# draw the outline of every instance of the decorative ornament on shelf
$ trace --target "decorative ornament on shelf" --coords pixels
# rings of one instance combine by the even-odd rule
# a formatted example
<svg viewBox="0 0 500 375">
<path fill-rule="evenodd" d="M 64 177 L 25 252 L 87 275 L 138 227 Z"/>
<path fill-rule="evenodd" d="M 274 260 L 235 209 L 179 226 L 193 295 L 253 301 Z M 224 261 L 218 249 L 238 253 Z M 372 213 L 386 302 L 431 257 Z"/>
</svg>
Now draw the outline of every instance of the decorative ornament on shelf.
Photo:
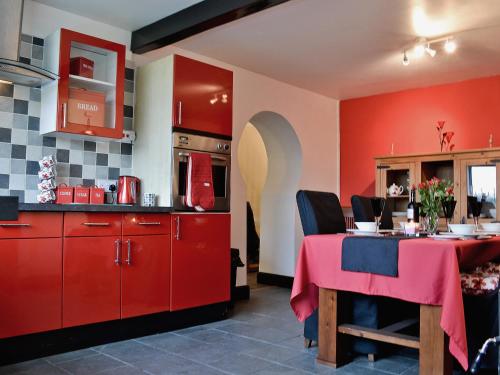
<svg viewBox="0 0 500 375">
<path fill-rule="evenodd" d="M 443 151 L 450 152 L 454 150 L 455 144 L 452 144 L 451 141 L 455 133 L 450 131 L 446 132 L 443 131 L 445 125 L 445 121 L 442 120 L 438 121 L 437 120 L 437 124 L 436 128 L 439 134 L 440 149 L 442 153 Z"/>
<path fill-rule="evenodd" d="M 418 189 L 421 201 L 421 210 L 425 217 L 427 231 L 433 234 L 437 232 L 439 221 L 439 213 L 442 207 L 449 204 L 446 202 L 454 201 L 453 184 L 452 182 L 434 177 L 430 180 L 423 182 L 418 185 Z M 450 221 L 453 214 L 451 211 L 451 206 L 447 214 L 450 216 Z"/>
</svg>

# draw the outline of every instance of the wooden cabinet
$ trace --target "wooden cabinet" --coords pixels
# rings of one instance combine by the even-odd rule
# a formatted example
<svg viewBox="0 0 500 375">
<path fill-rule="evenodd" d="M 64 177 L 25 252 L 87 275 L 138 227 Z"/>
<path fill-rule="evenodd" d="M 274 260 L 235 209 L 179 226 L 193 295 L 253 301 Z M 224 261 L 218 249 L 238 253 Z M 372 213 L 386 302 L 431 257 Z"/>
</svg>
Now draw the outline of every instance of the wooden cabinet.
<svg viewBox="0 0 500 375">
<path fill-rule="evenodd" d="M 58 74 L 60 79 L 42 87 L 41 106 L 42 110 L 40 128 L 41 134 L 59 133 L 74 134 L 107 138 L 123 138 L 124 89 L 125 67 L 125 46 L 123 45 L 65 29 L 61 29 L 45 39 L 45 55 L 44 64 L 45 68 Z M 92 63 L 93 67 L 92 79 L 70 71 L 70 61 L 76 58 L 84 58 Z"/>
<path fill-rule="evenodd" d="M 64 239 L 63 272 L 63 327 L 67 327 L 105 321 L 116 319 L 120 319 L 120 285 L 121 241 L 119 236 L 105 236 L 101 237 L 73 237 Z"/>
<path fill-rule="evenodd" d="M 174 60 L 173 95 L 173 125 L 180 130 L 186 129 L 227 136 L 232 136 L 232 127 L 233 75 L 230 71 L 175 54 Z"/>
<path fill-rule="evenodd" d="M 171 288 L 171 310 L 178 310 L 226 301 L 230 300 L 230 214 L 175 214 L 172 218 L 172 265 Z"/>
<path fill-rule="evenodd" d="M 385 197 L 387 187 L 394 183 L 405 187 L 409 184 L 417 184 L 435 177 L 453 182 L 457 204 L 453 220 L 456 224 L 464 217 L 468 222 L 472 222 L 472 218 L 467 206 L 467 196 L 486 197 L 480 221 L 488 222 L 494 220 L 500 220 L 496 197 L 500 183 L 500 148 L 491 148 L 476 150 L 466 150 L 447 153 L 389 156 L 376 158 L 376 195 Z M 403 196 L 394 198 L 395 204 L 395 222 L 400 220 L 397 216 L 403 216 L 401 210 L 406 209 L 407 197 L 405 193 Z M 444 230 L 445 219 L 440 219 L 440 226 Z M 402 203 L 398 203 L 401 199 Z"/>
<path fill-rule="evenodd" d="M 61 328 L 62 267 L 62 214 L 58 213 L 21 213 L 16 221 L 0 221 L 0 338 L 39 332 Z"/>
<path fill-rule="evenodd" d="M 169 310 L 170 304 L 170 235 L 138 235 L 124 237 L 122 247 L 122 269 L 121 286 L 122 294 L 121 317 L 124 318 L 160 312 Z"/>
</svg>

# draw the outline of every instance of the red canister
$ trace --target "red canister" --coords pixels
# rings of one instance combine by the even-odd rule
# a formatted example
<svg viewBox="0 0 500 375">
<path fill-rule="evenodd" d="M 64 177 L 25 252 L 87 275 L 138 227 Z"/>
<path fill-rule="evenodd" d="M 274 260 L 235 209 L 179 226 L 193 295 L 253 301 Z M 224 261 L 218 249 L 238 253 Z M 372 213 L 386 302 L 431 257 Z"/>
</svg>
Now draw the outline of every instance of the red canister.
<svg viewBox="0 0 500 375">
<path fill-rule="evenodd" d="M 94 63 L 93 61 L 84 57 L 75 57 L 70 59 L 70 74 L 84 77 L 88 78 L 93 79 Z"/>
<path fill-rule="evenodd" d="M 59 204 L 69 204 L 73 203 L 73 199 L 74 191 L 73 187 L 70 187 L 65 184 L 59 184 L 56 190 L 56 203 Z"/>
<path fill-rule="evenodd" d="M 105 195 L 104 188 L 100 188 L 100 187 L 95 186 L 90 188 L 90 204 L 104 204 L 104 199 Z"/>
<path fill-rule="evenodd" d="M 89 202 L 89 187 L 78 186 L 74 188 L 74 203 L 81 204 L 88 204 Z"/>
</svg>

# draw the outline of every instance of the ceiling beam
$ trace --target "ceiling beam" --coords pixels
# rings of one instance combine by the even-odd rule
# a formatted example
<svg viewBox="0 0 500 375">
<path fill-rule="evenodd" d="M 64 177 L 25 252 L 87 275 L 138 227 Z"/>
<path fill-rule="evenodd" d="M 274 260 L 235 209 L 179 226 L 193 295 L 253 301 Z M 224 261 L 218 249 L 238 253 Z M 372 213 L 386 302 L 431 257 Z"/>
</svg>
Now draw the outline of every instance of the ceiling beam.
<svg viewBox="0 0 500 375">
<path fill-rule="evenodd" d="M 137 30 L 132 33 L 131 48 L 133 53 L 140 54 L 169 45 L 212 28 L 225 24 L 290 0 L 205 0 Z"/>
</svg>

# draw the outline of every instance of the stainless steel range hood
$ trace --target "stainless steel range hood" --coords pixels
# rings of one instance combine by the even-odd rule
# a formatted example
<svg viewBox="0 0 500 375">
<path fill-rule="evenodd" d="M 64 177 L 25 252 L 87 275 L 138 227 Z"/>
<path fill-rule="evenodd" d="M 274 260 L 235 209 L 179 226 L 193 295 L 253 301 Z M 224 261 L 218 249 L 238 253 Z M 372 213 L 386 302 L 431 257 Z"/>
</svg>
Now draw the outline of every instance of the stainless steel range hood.
<svg viewBox="0 0 500 375">
<path fill-rule="evenodd" d="M 57 75 L 44 69 L 25 63 L 21 62 L 19 57 L 21 41 L 21 31 L 24 0 L 0 0 L 0 80 L 27 86 L 41 86 L 58 78 Z"/>
</svg>

